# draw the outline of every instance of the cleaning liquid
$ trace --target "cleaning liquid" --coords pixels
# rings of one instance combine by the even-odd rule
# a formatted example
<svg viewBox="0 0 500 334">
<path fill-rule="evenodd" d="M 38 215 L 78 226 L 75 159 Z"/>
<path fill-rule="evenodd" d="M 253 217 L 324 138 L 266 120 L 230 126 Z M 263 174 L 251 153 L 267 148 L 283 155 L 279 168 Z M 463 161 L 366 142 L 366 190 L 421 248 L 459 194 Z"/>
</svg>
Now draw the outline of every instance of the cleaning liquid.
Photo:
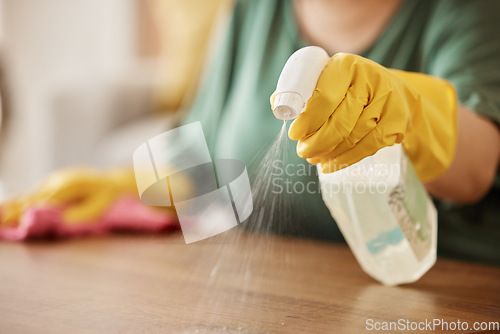
<svg viewBox="0 0 500 334">
<path fill-rule="evenodd" d="M 326 205 L 363 270 L 378 281 L 389 286 L 416 281 L 432 267 L 436 259 L 437 235 L 437 211 L 400 144 L 387 147 L 349 167 L 327 174 L 318 171 L 322 197 Z M 322 71 L 328 62 L 330 56 L 320 47 L 305 47 L 295 52 L 286 63 L 278 81 L 273 108 L 274 115 L 280 119 L 294 119 L 303 112 L 315 88 Z"/>
</svg>

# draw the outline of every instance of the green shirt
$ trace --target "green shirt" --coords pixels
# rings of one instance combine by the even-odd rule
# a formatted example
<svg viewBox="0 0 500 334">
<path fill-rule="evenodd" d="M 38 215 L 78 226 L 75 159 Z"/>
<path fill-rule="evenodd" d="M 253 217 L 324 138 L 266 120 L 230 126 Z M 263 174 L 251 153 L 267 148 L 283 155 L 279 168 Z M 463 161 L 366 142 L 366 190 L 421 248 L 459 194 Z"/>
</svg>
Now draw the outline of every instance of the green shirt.
<svg viewBox="0 0 500 334">
<path fill-rule="evenodd" d="M 228 28 L 196 100 L 184 122 L 201 121 L 213 156 L 217 158 L 233 158 L 243 160 L 251 171 L 258 156 L 273 142 L 283 124 L 273 116 L 269 104 L 269 97 L 274 90 L 280 73 L 288 57 L 296 50 L 308 44 L 298 34 L 291 2 L 286 0 L 248 0 L 238 2 Z M 448 79 L 456 86 L 460 102 L 500 124 L 500 40 L 497 35 L 500 30 L 500 2 L 495 0 L 462 1 L 458 0 L 408 0 L 403 3 L 376 42 L 361 55 L 390 68 L 427 73 Z M 497 174 L 495 186 L 480 203 L 470 206 L 459 206 L 435 201 L 439 214 L 438 252 L 443 255 L 500 264 L 500 180 Z M 290 211 L 287 223 L 268 222 L 280 232 L 330 240 L 342 240 L 342 236 L 324 204 L 318 192 L 305 192 L 300 195 L 284 196 Z M 294 175 L 291 181 L 305 184 L 318 181 L 313 168 L 307 175 Z M 298 170 L 307 165 L 305 161 L 292 154 L 290 163 Z"/>
</svg>

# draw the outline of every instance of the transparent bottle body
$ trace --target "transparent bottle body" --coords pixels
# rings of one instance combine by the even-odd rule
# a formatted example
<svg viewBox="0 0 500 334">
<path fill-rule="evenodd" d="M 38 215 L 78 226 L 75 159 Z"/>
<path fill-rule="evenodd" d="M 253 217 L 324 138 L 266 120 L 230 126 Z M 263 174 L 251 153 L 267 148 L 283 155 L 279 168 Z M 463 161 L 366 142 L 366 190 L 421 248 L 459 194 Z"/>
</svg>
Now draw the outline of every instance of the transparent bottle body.
<svg viewBox="0 0 500 334">
<path fill-rule="evenodd" d="M 322 196 L 325 203 L 351 249 L 364 271 L 377 280 L 386 285 L 394 285 L 416 281 L 432 267 L 436 259 L 437 231 L 437 212 L 400 144 L 382 149 L 374 155 L 366 158 L 351 166 L 329 174 L 319 173 Z"/>
</svg>

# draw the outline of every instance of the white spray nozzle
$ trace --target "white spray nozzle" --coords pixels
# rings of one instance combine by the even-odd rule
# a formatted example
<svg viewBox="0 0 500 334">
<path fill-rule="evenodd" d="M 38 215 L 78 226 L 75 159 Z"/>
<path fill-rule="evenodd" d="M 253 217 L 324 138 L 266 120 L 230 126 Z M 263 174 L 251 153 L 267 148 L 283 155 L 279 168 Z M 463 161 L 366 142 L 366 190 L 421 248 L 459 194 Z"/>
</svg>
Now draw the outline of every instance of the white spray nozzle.
<svg viewBox="0 0 500 334">
<path fill-rule="evenodd" d="M 275 100 L 273 106 L 273 112 L 276 118 L 283 120 L 289 120 L 297 118 L 305 109 L 307 103 L 314 91 L 319 78 L 324 68 L 327 64 L 330 58 L 325 50 L 316 46 L 308 46 L 294 52 L 287 61 L 280 75 L 275 94 Z"/>
</svg>

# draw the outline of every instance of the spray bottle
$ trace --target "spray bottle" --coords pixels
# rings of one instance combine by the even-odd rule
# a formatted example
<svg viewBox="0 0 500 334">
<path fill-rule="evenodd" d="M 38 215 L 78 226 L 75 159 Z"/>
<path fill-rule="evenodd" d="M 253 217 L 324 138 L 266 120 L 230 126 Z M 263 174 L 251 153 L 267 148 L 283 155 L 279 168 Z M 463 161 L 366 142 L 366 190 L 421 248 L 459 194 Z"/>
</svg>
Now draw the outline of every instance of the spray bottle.
<svg viewBox="0 0 500 334">
<path fill-rule="evenodd" d="M 378 281 L 389 286 L 416 281 L 432 267 L 436 259 L 437 233 L 437 211 L 400 144 L 382 149 L 351 166 L 332 173 L 325 174 L 318 171 L 321 188 L 322 198 L 363 270 Z M 311 46 L 296 51 L 287 61 L 278 80 L 273 108 L 273 113 L 278 119 L 287 120 L 295 119 L 304 111 L 308 101 L 312 95 L 322 71 L 330 59 L 326 51 L 319 47 Z"/>
</svg>

